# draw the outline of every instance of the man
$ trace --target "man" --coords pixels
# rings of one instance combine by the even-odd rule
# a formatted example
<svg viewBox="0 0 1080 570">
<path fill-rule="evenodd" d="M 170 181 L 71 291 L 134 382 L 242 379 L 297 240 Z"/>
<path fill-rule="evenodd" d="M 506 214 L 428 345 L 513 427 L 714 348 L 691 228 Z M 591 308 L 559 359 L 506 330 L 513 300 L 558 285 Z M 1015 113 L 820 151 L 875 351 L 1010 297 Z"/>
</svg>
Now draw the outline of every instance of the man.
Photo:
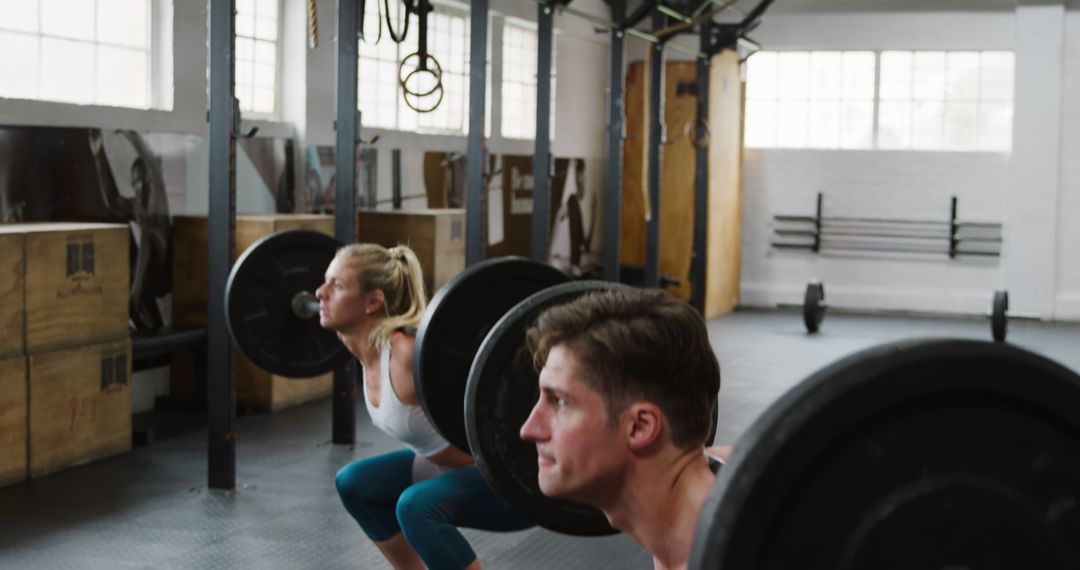
<svg viewBox="0 0 1080 570">
<path fill-rule="evenodd" d="M 528 333 L 528 343 L 538 366 L 543 366 L 539 377 L 540 397 L 521 429 L 521 437 L 537 444 L 540 487 L 545 495 L 592 505 L 604 512 L 612 526 L 628 534 L 653 556 L 655 569 L 686 568 L 697 518 L 715 476 L 705 452 L 715 413 L 720 381 L 719 365 L 708 340 L 705 323 L 692 307 L 657 290 L 623 290 L 585 295 L 573 302 L 547 310 Z M 711 448 L 717 455 L 726 456 L 729 448 Z"/>
</svg>

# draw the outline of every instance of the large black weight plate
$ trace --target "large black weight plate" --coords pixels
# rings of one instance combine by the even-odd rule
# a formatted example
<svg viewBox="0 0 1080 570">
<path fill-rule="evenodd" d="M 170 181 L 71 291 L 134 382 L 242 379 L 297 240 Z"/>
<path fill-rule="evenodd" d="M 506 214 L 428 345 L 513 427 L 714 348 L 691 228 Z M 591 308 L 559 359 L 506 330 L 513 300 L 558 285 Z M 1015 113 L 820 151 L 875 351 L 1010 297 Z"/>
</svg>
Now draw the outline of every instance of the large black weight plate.
<svg viewBox="0 0 1080 570">
<path fill-rule="evenodd" d="M 759 418 L 739 441 L 709 494 L 698 522 L 689 568 L 842 570 L 894 568 L 1062 569 L 1080 566 L 1080 376 L 1052 361 L 1009 345 L 963 340 L 923 340 L 887 344 L 850 356 L 816 373 L 784 395 Z"/>
<path fill-rule="evenodd" d="M 519 431 L 539 398 L 538 374 L 525 344 L 525 333 L 545 309 L 571 301 L 589 292 L 623 289 L 625 285 L 599 281 L 580 281 L 551 287 L 532 296 L 511 309 L 491 330 L 478 352 L 469 375 L 465 407 L 465 423 L 470 444 L 477 466 L 487 482 L 507 503 L 542 526 L 555 531 L 575 535 L 603 535 L 617 532 L 608 523 L 603 513 L 592 507 L 546 497 L 539 490 L 536 445 L 521 439 Z"/>
<path fill-rule="evenodd" d="M 567 282 L 569 278 L 560 271 L 548 265 L 520 257 L 504 257 L 484 261 L 472 266 L 448 282 L 435 294 L 425 312 L 416 337 L 413 366 L 417 392 L 425 413 L 442 436 L 460 449 L 469 451 L 464 422 L 464 394 L 470 368 L 477 350 L 493 325 L 511 308 L 534 293 L 551 286 Z"/>
<path fill-rule="evenodd" d="M 313 292 L 324 282 L 326 270 L 341 244 L 334 238 L 314 231 L 295 230 L 270 235 L 257 241 L 240 256 L 233 266 L 226 285 L 225 300 L 228 330 L 241 351 L 255 364 L 266 371 L 286 377 L 303 378 L 319 375 L 332 370 L 347 360 L 350 355 L 335 333 L 321 327 L 317 316 L 303 320 L 292 311 L 292 297 L 300 291 Z"/>
<path fill-rule="evenodd" d="M 625 285 L 596 281 L 581 281 L 552 287 L 530 297 L 509 311 L 492 329 L 483 343 L 470 370 L 465 407 L 467 435 L 479 470 L 492 488 L 512 506 L 546 528 L 559 532 L 576 535 L 601 535 L 615 532 L 600 511 L 583 505 L 544 497 L 539 489 L 536 445 L 520 438 L 520 429 L 539 397 L 538 374 L 525 344 L 525 333 L 545 309 L 571 301 L 588 292 L 624 289 Z M 715 436 L 716 422 L 713 420 L 708 442 Z"/>
<path fill-rule="evenodd" d="M 804 298 L 803 311 L 804 323 L 808 333 L 816 333 L 819 329 L 825 314 L 825 294 L 823 284 L 818 281 L 810 281 L 807 286 Z"/>
<path fill-rule="evenodd" d="M 1004 342 L 1007 334 L 1007 324 L 1008 294 L 1006 290 L 996 290 L 993 299 L 991 321 L 992 336 L 995 341 L 1000 342 Z"/>
</svg>

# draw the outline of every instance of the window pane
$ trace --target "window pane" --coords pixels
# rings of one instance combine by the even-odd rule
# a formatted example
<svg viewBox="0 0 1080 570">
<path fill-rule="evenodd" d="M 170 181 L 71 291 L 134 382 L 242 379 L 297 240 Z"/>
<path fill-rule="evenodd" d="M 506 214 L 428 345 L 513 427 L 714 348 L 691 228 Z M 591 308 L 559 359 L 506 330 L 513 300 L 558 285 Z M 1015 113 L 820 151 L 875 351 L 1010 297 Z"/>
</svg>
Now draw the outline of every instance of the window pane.
<svg viewBox="0 0 1080 570">
<path fill-rule="evenodd" d="M 878 147 L 884 149 L 907 149 L 911 147 L 912 105 L 909 101 L 882 101 L 879 105 L 878 132 Z"/>
<path fill-rule="evenodd" d="M 809 131 L 808 144 L 809 148 L 838 148 L 840 137 L 840 101 L 815 101 L 810 103 Z"/>
<path fill-rule="evenodd" d="M 237 38 L 235 41 L 236 57 L 238 60 L 242 59 L 248 61 L 254 61 L 254 40 L 242 38 Z"/>
<path fill-rule="evenodd" d="M 248 12 L 237 10 L 235 21 L 235 36 L 254 37 L 255 33 L 255 23 L 254 15 L 250 12 Z"/>
<path fill-rule="evenodd" d="M 745 143 L 747 147 L 766 148 L 776 146 L 776 104 L 771 101 L 757 101 L 751 100 L 746 102 L 746 120 Z"/>
<path fill-rule="evenodd" d="M 99 46 L 97 50 L 97 103 L 105 105 L 145 108 L 149 106 L 148 90 L 149 78 L 146 52 L 137 50 L 104 46 Z"/>
<path fill-rule="evenodd" d="M 255 64 L 254 71 L 254 80 L 253 84 L 255 87 L 269 89 L 272 91 L 275 85 L 275 77 L 276 69 L 273 65 L 259 64 Z"/>
<path fill-rule="evenodd" d="M 255 19 L 255 29 L 254 34 L 256 38 L 273 41 L 277 39 L 277 22 L 275 19 L 261 18 L 262 17 Z"/>
<path fill-rule="evenodd" d="M 914 74 L 913 91 L 915 99 L 937 101 L 943 100 L 945 96 L 946 71 L 945 56 L 944 52 L 917 52 L 914 56 Z"/>
<path fill-rule="evenodd" d="M 41 9 L 41 33 L 75 39 L 93 40 L 95 31 L 94 25 L 95 19 L 95 0 L 42 0 Z"/>
<path fill-rule="evenodd" d="M 840 118 L 840 148 L 851 149 L 873 149 L 873 101 L 849 101 L 842 104 Z"/>
<path fill-rule="evenodd" d="M 17 30 L 36 33 L 39 29 L 38 19 L 39 7 L 38 0 L 0 0 L 0 14 L 4 14 L 0 21 L 0 29 Z"/>
<path fill-rule="evenodd" d="M 265 114 L 272 114 L 275 110 L 275 99 L 273 89 L 265 89 L 256 87 L 253 89 L 254 99 L 254 103 L 252 107 L 253 112 Z"/>
<path fill-rule="evenodd" d="M 256 17 L 263 19 L 277 20 L 278 0 L 257 0 L 255 8 Z"/>
<path fill-rule="evenodd" d="M 843 76 L 843 59 L 840 52 L 813 52 L 810 61 L 811 70 L 810 75 L 810 86 L 809 95 L 811 100 L 838 100 L 841 96 L 841 83 Z"/>
<path fill-rule="evenodd" d="M 978 149 L 988 151 L 1007 151 L 1011 149 L 1013 115 L 1013 108 L 1011 103 L 983 103 L 979 110 L 979 138 Z"/>
<path fill-rule="evenodd" d="M 971 150 L 977 148 L 977 131 L 976 127 L 977 115 L 977 104 L 973 102 L 947 102 L 945 108 L 945 140 L 944 145 L 946 149 L 955 150 Z"/>
<path fill-rule="evenodd" d="M 861 99 L 866 100 L 872 100 L 874 96 L 875 68 L 875 58 L 873 52 L 844 52 L 843 57 L 843 81 L 840 91 L 844 99 L 851 100 Z"/>
<path fill-rule="evenodd" d="M 782 100 L 804 100 L 808 98 L 809 84 L 809 54 L 804 52 L 790 52 L 780 54 L 779 61 L 779 90 L 778 97 Z"/>
<path fill-rule="evenodd" d="M 953 52 L 948 54 L 947 63 L 946 98 L 950 100 L 962 100 L 973 101 L 978 98 L 979 78 L 979 54 L 975 52 Z"/>
<path fill-rule="evenodd" d="M 779 101 L 778 106 L 778 118 L 777 147 L 784 148 L 802 148 L 806 146 L 807 140 L 808 114 L 808 104 L 804 101 Z"/>
<path fill-rule="evenodd" d="M 236 75 L 235 79 L 235 83 L 250 86 L 254 83 L 254 64 L 249 60 L 237 59 L 235 63 L 235 71 Z"/>
<path fill-rule="evenodd" d="M 48 100 L 85 104 L 92 103 L 94 99 L 93 89 L 88 87 L 95 84 L 95 51 L 92 44 L 52 38 L 42 38 L 41 64 L 42 70 L 41 97 Z"/>
<path fill-rule="evenodd" d="M 256 40 L 255 45 L 255 62 L 264 63 L 274 65 L 276 58 L 276 44 L 269 42 Z"/>
<path fill-rule="evenodd" d="M 38 97 L 39 89 L 38 81 L 39 75 L 39 50 L 37 37 L 25 34 L 17 33 L 0 32 L 0 79 L 0 97 L 33 99 Z"/>
<path fill-rule="evenodd" d="M 918 101 L 913 104 L 912 123 L 912 148 L 920 150 L 941 150 L 944 143 L 944 103 L 936 101 Z"/>
<path fill-rule="evenodd" d="M 881 56 L 880 99 L 885 100 L 899 99 L 906 100 L 911 98 L 913 93 L 912 86 L 912 78 L 913 58 L 911 52 L 883 52 Z"/>
<path fill-rule="evenodd" d="M 117 44 L 144 49 L 148 47 L 148 7 L 147 0 L 96 0 L 98 8 L 97 25 L 97 38 L 99 42 Z"/>
</svg>

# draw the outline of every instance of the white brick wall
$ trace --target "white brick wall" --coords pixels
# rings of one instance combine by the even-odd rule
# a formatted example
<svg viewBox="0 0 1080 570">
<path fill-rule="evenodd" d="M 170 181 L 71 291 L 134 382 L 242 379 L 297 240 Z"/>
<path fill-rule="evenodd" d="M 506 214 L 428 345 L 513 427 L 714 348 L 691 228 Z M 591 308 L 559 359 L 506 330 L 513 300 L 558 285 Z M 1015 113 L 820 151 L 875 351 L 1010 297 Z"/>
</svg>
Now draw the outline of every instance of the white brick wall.
<svg viewBox="0 0 1080 570">
<path fill-rule="evenodd" d="M 1030 11 L 969 14 L 852 14 L 832 16 L 773 15 L 754 35 L 769 49 L 1016 49 L 1036 64 L 1018 70 L 1017 151 L 1011 154 L 825 151 L 748 149 L 746 153 L 741 304 L 768 305 L 799 301 L 807 279 L 814 276 L 825 280 L 830 304 L 844 307 L 980 314 L 988 311 L 992 289 L 1006 284 L 1029 310 L 1057 319 L 1080 320 L 1080 149 L 1080 11 L 1069 11 L 1063 32 L 1030 19 L 1043 17 Z M 1006 250 L 1003 258 L 949 260 L 943 256 L 818 254 L 770 249 L 773 214 L 811 214 L 818 191 L 824 192 L 826 215 L 946 219 L 949 195 L 958 195 L 962 219 L 1006 222 Z M 1055 33 L 1064 35 L 1063 62 L 1047 65 L 1057 55 L 1052 40 Z M 1061 104 L 1043 94 L 1045 88 L 1059 89 Z M 1047 127 L 1060 124 L 1060 137 Z M 1052 50 L 1042 58 L 1038 49 Z"/>
<path fill-rule="evenodd" d="M 748 149 L 745 156 L 745 175 L 741 303 L 745 305 L 772 305 L 783 302 L 801 302 L 801 294 L 809 277 L 818 277 L 825 281 L 829 303 L 839 307 L 977 313 L 988 310 L 992 290 L 1000 284 L 1000 265 L 996 258 L 950 259 L 944 255 L 814 253 L 771 249 L 772 217 L 776 214 L 813 214 L 817 191 L 825 195 L 825 215 L 948 220 L 951 195 L 958 196 L 960 219 L 1001 222 L 1009 163 L 1008 154 L 976 153 L 876 152 Z"/>
</svg>

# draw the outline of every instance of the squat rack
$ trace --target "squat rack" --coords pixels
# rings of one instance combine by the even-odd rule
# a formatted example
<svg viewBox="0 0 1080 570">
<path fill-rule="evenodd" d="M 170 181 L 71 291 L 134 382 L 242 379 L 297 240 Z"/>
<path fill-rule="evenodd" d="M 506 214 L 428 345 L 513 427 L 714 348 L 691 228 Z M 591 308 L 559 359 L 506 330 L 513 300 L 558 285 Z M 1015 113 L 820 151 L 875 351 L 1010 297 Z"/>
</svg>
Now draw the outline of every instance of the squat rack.
<svg viewBox="0 0 1080 570">
<path fill-rule="evenodd" d="M 612 20 L 590 15 L 567 6 L 572 0 L 529 0 L 538 4 L 538 55 L 537 112 L 534 162 L 533 257 L 543 260 L 547 256 L 550 170 L 550 84 L 554 13 L 559 11 L 608 28 L 611 40 L 607 180 L 604 196 L 604 278 L 621 281 L 619 258 L 624 117 L 623 69 L 626 35 L 652 42 L 650 88 L 649 195 L 652 214 L 649 221 L 644 285 L 659 286 L 658 231 L 660 145 L 662 133 L 663 54 L 665 47 L 690 54 L 698 59 L 698 105 L 695 137 L 700 138 L 707 119 L 708 61 L 715 53 L 744 44 L 755 50 L 758 46 L 746 38 L 773 0 L 763 0 L 737 24 L 714 24 L 711 16 L 735 4 L 735 0 L 704 0 L 687 16 L 677 10 L 682 2 L 646 0 L 628 17 L 625 0 L 611 0 Z M 208 486 L 213 489 L 235 489 L 235 414 L 236 390 L 232 347 L 226 327 L 223 295 L 235 249 L 236 192 L 236 139 L 255 135 L 240 133 L 241 117 L 235 93 L 235 0 L 211 0 L 208 16 L 210 29 L 209 152 L 207 386 L 208 400 Z M 357 37 L 358 0 L 337 0 L 337 96 L 335 160 L 338 171 L 335 193 L 335 238 L 344 243 L 355 242 L 355 157 L 359 126 L 357 103 L 357 43 L 340 39 Z M 483 259 L 481 206 L 487 163 L 484 134 L 488 0 L 472 0 L 470 7 L 470 101 L 466 175 L 466 262 L 468 266 Z M 347 445 L 355 441 L 356 365 L 351 361 L 333 373 L 332 442 Z M 691 280 L 704 283 L 707 163 L 704 149 L 698 147 L 695 175 L 695 226 Z M 700 28 L 700 50 L 690 50 L 667 41 L 696 27 Z M 655 34 L 634 28 L 651 14 Z M 703 310 L 702 288 L 695 288 L 692 304 Z M 721 7 L 702 18 L 709 5 Z"/>
</svg>

